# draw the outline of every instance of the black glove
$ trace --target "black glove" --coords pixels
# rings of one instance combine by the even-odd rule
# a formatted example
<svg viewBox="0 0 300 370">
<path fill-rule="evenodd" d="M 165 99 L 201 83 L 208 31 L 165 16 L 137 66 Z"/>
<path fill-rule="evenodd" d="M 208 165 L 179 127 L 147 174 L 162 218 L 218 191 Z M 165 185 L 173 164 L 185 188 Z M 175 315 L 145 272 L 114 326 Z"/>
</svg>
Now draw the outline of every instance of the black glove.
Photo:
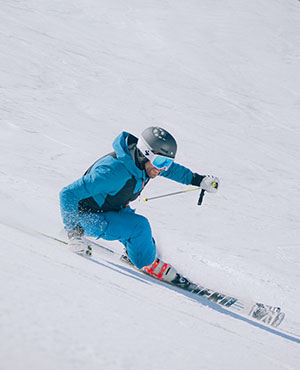
<svg viewBox="0 0 300 370">
<path fill-rule="evenodd" d="M 197 173 L 194 173 L 192 178 L 191 185 L 197 186 L 200 187 L 201 181 L 206 177 Z"/>
<path fill-rule="evenodd" d="M 75 228 L 69 231 L 68 231 L 67 235 L 68 233 L 68 238 L 71 239 L 80 239 L 84 234 L 84 229 L 79 225 L 78 224 Z"/>
</svg>

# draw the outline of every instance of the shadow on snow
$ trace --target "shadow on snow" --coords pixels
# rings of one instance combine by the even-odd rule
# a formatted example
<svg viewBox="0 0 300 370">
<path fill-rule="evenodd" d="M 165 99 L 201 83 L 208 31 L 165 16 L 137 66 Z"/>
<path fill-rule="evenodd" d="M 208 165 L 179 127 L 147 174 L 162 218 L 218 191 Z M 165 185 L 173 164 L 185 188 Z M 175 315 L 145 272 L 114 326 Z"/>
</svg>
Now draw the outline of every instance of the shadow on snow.
<svg viewBox="0 0 300 370">
<path fill-rule="evenodd" d="M 215 303 L 208 300 L 202 297 L 186 291 L 182 289 L 160 281 L 154 278 L 143 273 L 124 266 L 110 261 L 106 261 L 110 266 L 97 261 L 93 259 L 89 259 L 92 261 L 102 266 L 110 269 L 126 276 L 147 284 L 156 284 L 173 291 L 175 291 L 201 304 L 221 313 L 239 320 L 247 323 L 253 326 L 261 329 L 265 331 L 273 334 L 295 343 L 300 343 L 300 339 L 293 335 L 286 332 L 284 332 L 279 329 L 268 326 L 258 321 L 254 321 L 238 314 L 239 313 L 232 312 Z"/>
</svg>

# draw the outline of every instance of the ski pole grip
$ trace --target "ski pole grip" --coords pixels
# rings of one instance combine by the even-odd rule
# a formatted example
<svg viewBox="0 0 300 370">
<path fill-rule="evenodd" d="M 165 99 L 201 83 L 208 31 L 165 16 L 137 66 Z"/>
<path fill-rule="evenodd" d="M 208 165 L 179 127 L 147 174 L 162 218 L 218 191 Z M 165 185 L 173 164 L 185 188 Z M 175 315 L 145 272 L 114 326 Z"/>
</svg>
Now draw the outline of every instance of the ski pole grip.
<svg viewBox="0 0 300 370">
<path fill-rule="evenodd" d="M 200 206 L 202 204 L 203 198 L 205 194 L 205 190 L 203 188 L 200 193 L 200 195 L 198 201 L 198 205 Z"/>
</svg>

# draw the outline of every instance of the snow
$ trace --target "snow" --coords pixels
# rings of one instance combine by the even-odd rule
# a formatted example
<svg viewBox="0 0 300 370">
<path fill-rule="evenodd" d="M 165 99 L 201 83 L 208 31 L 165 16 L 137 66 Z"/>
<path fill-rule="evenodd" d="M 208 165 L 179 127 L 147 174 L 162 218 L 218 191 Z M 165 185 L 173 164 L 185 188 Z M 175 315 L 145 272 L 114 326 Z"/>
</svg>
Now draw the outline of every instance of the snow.
<svg viewBox="0 0 300 370">
<path fill-rule="evenodd" d="M 94 261 L 72 254 L 61 244 L 42 236 L 38 231 L 65 239 L 59 211 L 58 194 L 61 188 L 78 178 L 97 158 L 110 151 L 113 138 L 124 130 L 137 135 L 146 127 L 159 124 L 175 135 L 179 147 L 177 161 L 202 174 L 213 174 L 222 178 L 218 194 L 206 194 L 202 207 L 197 206 L 198 191 L 143 203 L 137 200 L 133 206 L 150 220 L 162 257 L 195 281 L 241 297 L 281 307 L 287 313 L 282 328 L 299 336 L 300 235 L 299 222 L 300 186 L 300 21 L 300 2 L 293 0 L 238 1 L 128 0 L 88 0 L 62 1 L 12 0 L 1 1 L 0 12 L 0 244 L 0 368 L 6 370 L 67 369 L 197 369 L 266 370 L 299 369 L 300 357 L 299 342 L 236 317 L 131 270 L 102 250 L 94 248 Z M 142 196 L 149 197 L 187 188 L 166 179 L 154 179 L 146 188 Z M 118 243 L 102 242 L 119 252 L 123 249 Z"/>
</svg>

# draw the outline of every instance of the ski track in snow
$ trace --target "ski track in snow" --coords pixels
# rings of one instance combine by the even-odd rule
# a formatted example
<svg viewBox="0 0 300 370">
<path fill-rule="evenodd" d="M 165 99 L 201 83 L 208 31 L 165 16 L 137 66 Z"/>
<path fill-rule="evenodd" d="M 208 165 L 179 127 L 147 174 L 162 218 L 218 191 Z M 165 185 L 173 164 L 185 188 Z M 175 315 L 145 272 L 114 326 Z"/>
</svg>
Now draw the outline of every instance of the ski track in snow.
<svg viewBox="0 0 300 370">
<path fill-rule="evenodd" d="M 260 1 L 195 2 L 150 0 L 146 2 L 79 0 L 75 2 L 24 0 L 13 0 L 0 5 L 0 180 L 0 367 L 6 370 L 49 369 L 111 370 L 164 369 L 298 370 L 300 361 L 299 340 L 300 329 L 299 270 L 300 252 L 299 209 L 300 199 L 299 150 L 300 130 L 300 38 L 300 2 L 292 0 Z M 94 258 L 89 260 L 70 254 L 63 245 L 36 234 L 33 230 L 64 238 L 59 210 L 58 195 L 60 189 L 80 177 L 95 159 L 111 151 L 112 140 L 123 130 L 138 134 L 143 128 L 159 123 L 173 133 L 179 143 L 177 161 L 197 172 L 215 174 L 221 178 L 220 190 L 217 195 L 206 194 L 202 207 L 196 206 L 198 194 L 194 192 L 146 203 L 136 201 L 132 206 L 149 219 L 162 257 L 195 282 L 235 295 L 281 307 L 287 314 L 282 326 L 283 333 L 228 313 L 211 303 L 164 285 L 121 264 L 107 252 L 95 250 Z M 145 188 L 143 198 L 185 189 L 183 185 L 157 178 Z M 117 243 L 106 244 L 120 254 L 122 247 Z"/>
</svg>

